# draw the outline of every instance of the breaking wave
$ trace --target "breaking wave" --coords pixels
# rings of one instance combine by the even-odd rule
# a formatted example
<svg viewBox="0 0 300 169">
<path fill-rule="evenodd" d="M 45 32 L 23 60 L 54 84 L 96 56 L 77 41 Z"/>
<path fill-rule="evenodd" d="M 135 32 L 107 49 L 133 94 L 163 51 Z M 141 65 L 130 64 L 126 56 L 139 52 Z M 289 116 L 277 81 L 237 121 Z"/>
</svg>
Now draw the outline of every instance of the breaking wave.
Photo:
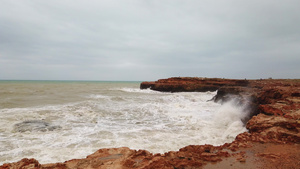
<svg viewBox="0 0 300 169">
<path fill-rule="evenodd" d="M 237 134 L 247 130 L 241 120 L 246 114 L 243 107 L 236 104 L 232 101 L 224 104 L 223 105 L 209 101 L 217 92 L 195 93 L 163 93 L 147 90 L 141 90 L 137 87 L 109 87 L 98 92 L 86 90 L 83 96 L 81 92 L 75 102 L 48 105 L 30 106 L 22 108 L 12 108 L 0 109 L 0 159 L 3 163 L 17 161 L 23 158 L 35 158 L 42 163 L 48 163 L 68 160 L 75 158 L 83 158 L 101 148 L 120 147 L 125 146 L 134 149 L 145 149 L 153 153 L 163 153 L 169 151 L 175 151 L 185 146 L 190 145 L 210 144 L 219 145 L 233 141 Z M 67 95 L 70 91 L 66 90 L 64 94 Z"/>
</svg>

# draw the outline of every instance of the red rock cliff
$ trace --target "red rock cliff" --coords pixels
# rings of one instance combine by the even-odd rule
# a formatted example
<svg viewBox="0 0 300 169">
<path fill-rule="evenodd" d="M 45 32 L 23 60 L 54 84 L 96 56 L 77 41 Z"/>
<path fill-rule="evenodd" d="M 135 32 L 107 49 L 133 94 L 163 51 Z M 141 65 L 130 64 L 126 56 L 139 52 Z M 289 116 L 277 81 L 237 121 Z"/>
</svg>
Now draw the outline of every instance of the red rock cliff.
<svg viewBox="0 0 300 169">
<path fill-rule="evenodd" d="M 221 87 L 222 86 L 247 86 L 249 81 L 245 80 L 233 80 L 214 78 L 200 78 L 180 77 L 173 77 L 175 78 L 163 79 L 153 82 L 142 82 L 140 86 L 141 89 L 145 89 L 149 88 L 152 90 L 167 92 L 200 92 L 211 91 L 215 91 Z"/>
</svg>

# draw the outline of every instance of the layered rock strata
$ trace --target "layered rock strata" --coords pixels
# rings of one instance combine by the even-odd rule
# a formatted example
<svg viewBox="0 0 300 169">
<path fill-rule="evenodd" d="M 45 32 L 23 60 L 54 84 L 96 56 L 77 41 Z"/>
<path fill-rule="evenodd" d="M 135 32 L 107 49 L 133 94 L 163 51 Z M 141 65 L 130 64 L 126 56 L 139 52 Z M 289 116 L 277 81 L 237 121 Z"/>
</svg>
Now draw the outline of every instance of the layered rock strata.
<svg viewBox="0 0 300 169">
<path fill-rule="evenodd" d="M 142 82 L 140 86 L 141 89 L 145 89 L 149 88 L 152 90 L 167 92 L 200 92 L 211 91 L 215 91 L 221 87 L 222 86 L 247 86 L 249 81 L 245 80 L 232 80 L 228 79 L 210 78 L 200 78 L 180 77 L 174 77 L 176 78 L 163 79 L 153 82 Z"/>
<path fill-rule="evenodd" d="M 61 163 L 49 164 L 40 164 L 36 159 L 23 159 L 17 162 L 1 165 L 0 169 L 9 168 L 81 168 L 122 168 L 126 169 L 133 168 L 142 168 L 146 169 L 155 168 L 185 169 L 208 168 L 298 168 L 300 159 L 300 80 L 241 80 L 219 79 L 197 78 L 171 78 L 155 81 L 157 82 L 145 82 L 141 83 L 141 89 L 151 88 L 153 90 L 168 92 L 182 92 L 213 91 L 218 90 L 217 94 L 212 100 L 219 102 L 225 102 L 233 98 L 239 100 L 241 104 L 248 102 L 251 116 L 244 122 L 249 132 L 240 133 L 232 143 L 227 143 L 221 146 L 203 145 L 190 145 L 182 148 L 178 151 L 172 151 L 162 154 L 152 154 L 145 150 L 132 150 L 126 147 L 120 148 L 101 149 L 83 159 L 75 159 Z"/>
</svg>

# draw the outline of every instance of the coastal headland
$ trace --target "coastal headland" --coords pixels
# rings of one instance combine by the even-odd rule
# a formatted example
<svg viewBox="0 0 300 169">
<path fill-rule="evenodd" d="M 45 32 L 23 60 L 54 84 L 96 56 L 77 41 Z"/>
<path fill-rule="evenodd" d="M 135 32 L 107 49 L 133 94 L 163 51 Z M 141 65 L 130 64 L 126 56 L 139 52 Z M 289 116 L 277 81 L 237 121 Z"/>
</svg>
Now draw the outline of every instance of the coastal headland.
<svg viewBox="0 0 300 169">
<path fill-rule="evenodd" d="M 220 146 L 204 145 L 190 145 L 182 148 L 177 151 L 172 151 L 162 154 L 152 154 L 146 150 L 133 150 L 126 147 L 116 148 L 101 149 L 83 159 L 73 159 L 62 163 L 44 164 L 40 164 L 37 160 L 25 158 L 17 162 L 3 164 L 0 169 L 37 168 L 57 169 L 74 168 L 98 168 L 113 169 L 120 168 L 129 169 L 133 168 L 142 169 L 158 168 L 177 169 L 221 168 L 299 168 L 300 162 L 300 79 L 267 79 L 251 80 L 243 79 L 239 80 L 235 79 L 207 78 L 175 77 L 173 78 L 163 79 L 153 82 L 141 82 L 140 89 L 149 89 L 164 92 L 199 92 L 214 91 L 218 90 L 216 95 L 211 101 L 223 103 L 228 101 L 234 99 L 240 104 L 248 104 L 247 110 L 251 112 L 245 119 L 241 119 L 244 123 L 248 131 L 238 135 L 232 143 L 226 143 Z"/>
</svg>

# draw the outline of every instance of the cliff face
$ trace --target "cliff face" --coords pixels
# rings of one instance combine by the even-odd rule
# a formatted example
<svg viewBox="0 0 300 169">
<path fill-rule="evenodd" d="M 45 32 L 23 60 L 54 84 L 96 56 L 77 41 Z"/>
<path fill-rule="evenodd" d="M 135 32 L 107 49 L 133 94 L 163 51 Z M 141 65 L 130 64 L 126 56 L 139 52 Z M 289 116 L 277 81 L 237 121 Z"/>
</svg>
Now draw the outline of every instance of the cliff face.
<svg viewBox="0 0 300 169">
<path fill-rule="evenodd" d="M 157 82 L 145 82 L 141 83 L 141 89 L 149 88 L 153 90 L 168 92 L 178 92 L 187 91 L 191 92 L 206 91 L 213 91 L 218 90 L 217 95 L 212 99 L 219 102 L 225 102 L 233 98 L 237 99 L 242 103 L 246 101 L 249 102 L 249 108 L 253 114 L 245 122 L 246 126 L 249 131 L 238 135 L 233 143 L 227 143 L 221 146 L 203 145 L 192 145 L 181 148 L 179 151 L 173 151 L 162 154 L 152 154 L 145 150 L 136 151 L 125 147 L 121 148 L 101 149 L 83 159 L 74 159 L 63 163 L 49 164 L 41 164 L 34 159 L 24 159 L 18 162 L 1 165 L 0 168 L 106 168 L 104 169 L 113 168 L 178 168 L 295 168 L 299 167 L 300 155 L 300 136 L 299 132 L 300 128 L 300 80 L 241 80 L 219 79 L 197 78 L 171 78 L 155 81 Z"/>
<path fill-rule="evenodd" d="M 300 126 L 300 80 L 241 80 L 221 79 L 213 78 L 215 79 L 203 78 L 170 78 L 156 81 L 157 82 L 142 82 L 140 88 L 142 89 L 151 88 L 149 89 L 166 92 L 178 92 L 187 91 L 191 92 L 200 91 L 204 92 L 207 91 L 213 91 L 218 90 L 217 94 L 213 99 L 214 101 L 221 102 L 225 102 L 233 98 L 237 99 L 241 102 L 250 101 L 249 105 L 253 115 L 257 115 L 248 120 L 247 121 L 247 128 L 251 134 L 256 133 L 265 136 L 269 139 L 273 139 L 279 141 L 286 141 L 298 143 L 300 142 L 299 128 Z"/>
<path fill-rule="evenodd" d="M 200 92 L 211 91 L 215 91 L 221 87 L 222 86 L 247 86 L 249 81 L 245 80 L 233 80 L 214 78 L 209 79 L 207 78 L 193 78 L 185 77 L 179 78 L 181 77 L 177 78 L 162 79 L 155 82 L 142 82 L 140 86 L 141 89 L 145 89 L 149 88 L 152 90 L 167 92 Z"/>
</svg>

